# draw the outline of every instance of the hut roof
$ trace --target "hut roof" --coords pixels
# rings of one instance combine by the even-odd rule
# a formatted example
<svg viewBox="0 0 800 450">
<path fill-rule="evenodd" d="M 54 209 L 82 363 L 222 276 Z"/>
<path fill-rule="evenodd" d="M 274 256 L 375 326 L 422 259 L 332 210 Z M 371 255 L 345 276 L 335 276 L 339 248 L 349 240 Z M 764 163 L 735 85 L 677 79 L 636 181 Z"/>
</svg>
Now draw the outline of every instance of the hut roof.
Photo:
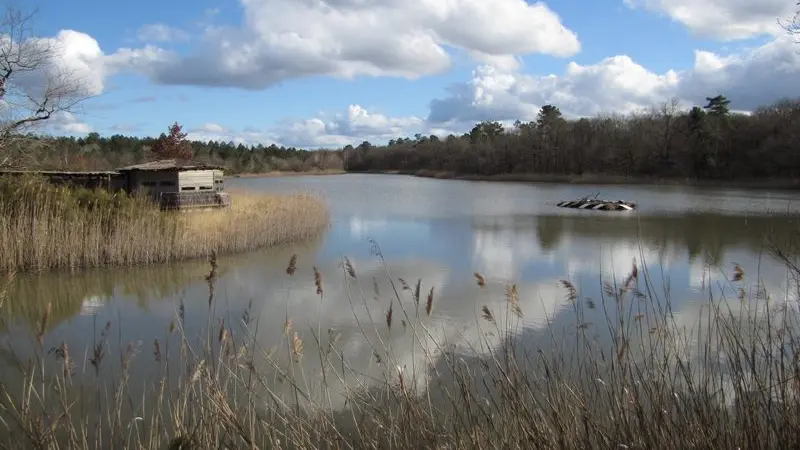
<svg viewBox="0 0 800 450">
<path fill-rule="evenodd" d="M 124 167 L 117 169 L 119 172 L 130 171 L 173 171 L 196 170 L 223 170 L 223 167 L 214 165 L 197 162 L 191 163 L 193 162 L 180 161 L 173 159 L 167 159 L 165 160 L 160 160 L 134 165 Z"/>
<path fill-rule="evenodd" d="M 91 176 L 118 175 L 118 171 L 68 171 L 46 170 L 0 170 L 0 174 L 25 175 L 23 174 L 38 175 L 48 175 L 71 176 Z"/>
</svg>

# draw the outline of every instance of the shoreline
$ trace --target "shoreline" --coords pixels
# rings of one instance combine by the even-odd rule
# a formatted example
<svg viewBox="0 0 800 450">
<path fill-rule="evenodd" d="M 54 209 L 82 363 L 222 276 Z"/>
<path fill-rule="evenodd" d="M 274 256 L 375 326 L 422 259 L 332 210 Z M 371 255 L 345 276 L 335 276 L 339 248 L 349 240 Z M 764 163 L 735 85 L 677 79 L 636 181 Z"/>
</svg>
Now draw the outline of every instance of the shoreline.
<svg viewBox="0 0 800 450">
<path fill-rule="evenodd" d="M 584 185 L 634 185 L 712 187 L 738 189 L 765 189 L 800 190 L 800 179 L 777 179 L 737 180 L 690 179 L 668 178 L 631 177 L 616 175 L 591 174 L 587 175 L 557 175 L 518 173 L 491 175 L 459 174 L 446 171 L 434 171 L 424 169 L 416 171 L 394 170 L 378 171 L 374 170 L 345 172 L 352 173 L 391 175 L 403 175 L 446 180 L 497 182 L 546 183 Z"/>
<path fill-rule="evenodd" d="M 260 173 L 246 173 L 225 175 L 225 178 L 261 178 L 284 177 L 307 176 L 314 176 L 337 175 L 346 174 L 347 172 L 342 169 L 326 169 L 324 170 L 300 171 L 272 171 Z"/>
</svg>

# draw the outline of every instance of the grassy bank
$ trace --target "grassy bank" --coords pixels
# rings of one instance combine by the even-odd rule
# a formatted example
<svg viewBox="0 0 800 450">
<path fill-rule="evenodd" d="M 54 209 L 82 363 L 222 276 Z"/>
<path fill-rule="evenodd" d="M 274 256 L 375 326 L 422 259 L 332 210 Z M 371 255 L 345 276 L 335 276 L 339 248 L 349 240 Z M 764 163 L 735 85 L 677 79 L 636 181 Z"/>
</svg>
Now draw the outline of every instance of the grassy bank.
<svg viewBox="0 0 800 450">
<path fill-rule="evenodd" d="M 428 178 L 445 179 L 453 179 L 471 181 L 486 181 L 571 184 L 584 185 L 680 185 L 758 189 L 800 189 L 800 179 L 778 179 L 774 178 L 749 180 L 726 180 L 675 178 L 667 178 L 595 174 L 575 175 L 532 174 L 518 173 L 491 175 L 459 174 L 454 172 L 425 170 L 411 171 L 394 170 L 396 171 L 374 171 L 365 173 L 408 175 Z"/>
<path fill-rule="evenodd" d="M 337 175 L 347 173 L 341 169 L 322 169 L 320 170 L 296 171 L 272 171 L 260 173 L 244 173 L 231 175 L 227 178 L 250 178 L 273 177 L 303 176 Z"/>
<path fill-rule="evenodd" d="M 212 252 L 229 253 L 303 240 L 319 233 L 328 224 L 328 210 L 321 200 L 309 194 L 273 195 L 233 192 L 232 207 L 225 209 L 184 213 L 159 211 L 156 205 L 146 199 L 111 194 L 102 190 L 95 191 L 54 187 L 39 179 L 0 180 L 0 270 L 40 270 L 44 269 L 146 264 L 206 256 Z"/>
<path fill-rule="evenodd" d="M 430 315 L 436 307 L 436 290 L 421 290 L 418 284 L 393 279 L 395 291 L 373 299 L 370 280 L 360 281 L 357 269 L 345 258 L 341 271 L 350 296 L 341 300 L 325 298 L 327 276 L 316 269 L 297 270 L 304 263 L 292 257 L 285 275 L 315 280 L 310 294 L 323 303 L 340 300 L 358 322 L 356 334 L 371 352 L 373 372 L 364 373 L 339 342 L 336 330 L 321 330 L 319 324 L 295 324 L 287 316 L 280 340 L 265 348 L 254 339 L 259 323 L 249 313 L 235 320 L 229 311 L 204 318 L 206 335 L 188 336 L 182 304 L 171 327 L 141 355 L 136 343 L 112 342 L 112 322 L 103 327 L 83 364 L 83 350 L 56 344 L 49 350 L 41 334 L 32 355 L 20 365 L 21 378 L 16 385 L 0 384 L 0 426 L 7 448 L 205 449 L 209 448 L 288 449 L 348 448 L 367 449 L 662 449 L 715 448 L 782 449 L 800 446 L 800 349 L 796 308 L 747 283 L 748 275 L 735 266 L 726 283 L 733 298 L 709 296 L 707 313 L 687 328 L 670 309 L 669 296 L 652 291 L 647 268 L 634 266 L 624 280 L 607 280 L 604 297 L 587 301 L 568 280 L 564 280 L 564 301 L 574 309 L 575 322 L 564 329 L 549 326 L 549 349 L 527 347 L 522 343 L 524 314 L 516 285 L 505 285 L 476 273 L 473 288 L 485 292 L 486 302 L 475 319 L 482 332 L 474 341 L 439 337 Z M 144 357 L 158 367 L 147 396 L 134 396 L 128 371 Z M 389 336 L 415 343 L 419 365 L 406 365 Z M 218 267 L 213 259 L 208 276 L 209 301 L 222 308 L 214 293 Z M 104 370 L 120 370 L 112 386 L 92 381 Z M 588 323 L 582 318 L 592 308 L 603 312 L 605 322 Z M 364 309 L 377 304 L 381 312 L 366 319 Z M 49 316 L 43 314 L 39 328 L 45 331 Z M 499 292 L 506 296 L 503 302 L 490 301 Z M 335 396 L 347 399 L 334 407 Z"/>
</svg>

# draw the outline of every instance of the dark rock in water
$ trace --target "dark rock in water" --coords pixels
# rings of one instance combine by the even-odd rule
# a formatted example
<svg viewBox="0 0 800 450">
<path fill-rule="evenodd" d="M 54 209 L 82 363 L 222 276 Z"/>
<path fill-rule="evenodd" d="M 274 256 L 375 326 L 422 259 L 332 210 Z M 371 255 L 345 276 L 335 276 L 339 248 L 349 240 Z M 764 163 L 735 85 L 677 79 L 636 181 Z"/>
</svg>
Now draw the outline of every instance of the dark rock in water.
<svg viewBox="0 0 800 450">
<path fill-rule="evenodd" d="M 588 199 L 584 198 L 584 199 L 569 201 L 563 201 L 558 203 L 557 206 L 566 208 L 590 210 L 609 211 L 632 211 L 636 209 L 636 204 L 627 202 L 621 200 L 611 201 L 606 200 Z"/>
</svg>

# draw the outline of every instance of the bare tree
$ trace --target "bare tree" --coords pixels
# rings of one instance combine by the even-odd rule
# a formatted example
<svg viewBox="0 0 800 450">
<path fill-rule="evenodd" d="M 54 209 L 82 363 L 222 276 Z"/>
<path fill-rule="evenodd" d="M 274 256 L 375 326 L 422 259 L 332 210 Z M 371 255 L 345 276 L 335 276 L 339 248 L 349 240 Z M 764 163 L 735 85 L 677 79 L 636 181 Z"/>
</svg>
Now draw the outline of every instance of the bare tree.
<svg viewBox="0 0 800 450">
<path fill-rule="evenodd" d="M 0 112 L 0 167 L 25 167 L 28 163 L 26 156 L 26 139 L 36 126 L 58 114 L 70 114 L 74 112 L 78 104 L 90 96 L 79 77 L 57 60 L 61 50 L 55 40 L 33 36 L 31 25 L 35 13 L 25 13 L 9 5 L 0 20 Z"/>
<path fill-rule="evenodd" d="M 778 18 L 778 23 L 780 27 L 784 29 L 789 35 L 796 36 L 800 36 L 800 1 L 796 2 L 797 9 L 791 19 L 787 21 L 783 21 Z"/>
</svg>

